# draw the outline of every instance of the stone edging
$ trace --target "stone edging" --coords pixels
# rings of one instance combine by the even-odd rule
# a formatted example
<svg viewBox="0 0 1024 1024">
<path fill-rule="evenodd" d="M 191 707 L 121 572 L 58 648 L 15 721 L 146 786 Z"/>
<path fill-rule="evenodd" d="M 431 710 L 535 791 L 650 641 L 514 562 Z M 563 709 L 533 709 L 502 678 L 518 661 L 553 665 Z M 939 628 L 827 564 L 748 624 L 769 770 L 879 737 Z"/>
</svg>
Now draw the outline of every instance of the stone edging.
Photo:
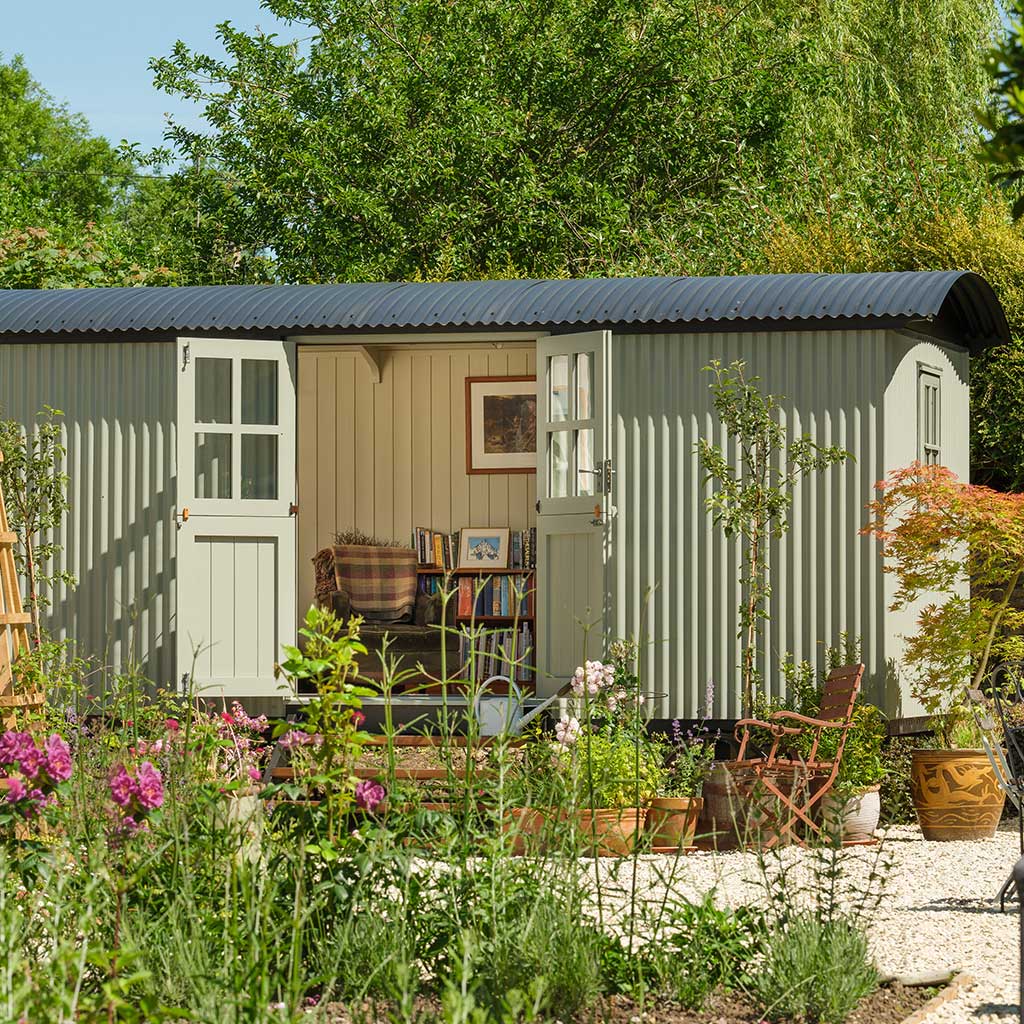
<svg viewBox="0 0 1024 1024">
<path fill-rule="evenodd" d="M 973 977 L 964 973 L 960 973 L 950 983 L 931 999 L 903 1020 L 901 1024 L 923 1024 L 931 1013 L 946 1003 L 958 997 L 962 992 L 972 987 L 975 983 Z"/>
</svg>

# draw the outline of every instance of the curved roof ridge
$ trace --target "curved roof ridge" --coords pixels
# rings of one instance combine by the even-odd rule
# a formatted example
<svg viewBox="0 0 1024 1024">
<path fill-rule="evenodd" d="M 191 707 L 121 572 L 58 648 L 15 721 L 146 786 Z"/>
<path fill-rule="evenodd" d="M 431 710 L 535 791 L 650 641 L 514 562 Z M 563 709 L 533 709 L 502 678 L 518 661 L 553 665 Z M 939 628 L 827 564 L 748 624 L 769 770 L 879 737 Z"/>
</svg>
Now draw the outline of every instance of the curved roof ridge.
<svg viewBox="0 0 1024 1024">
<path fill-rule="evenodd" d="M 955 270 L 832 274 L 755 275 L 724 277 L 659 277 L 292 285 L 234 285 L 36 290 L 0 290 L 0 336 L 258 331 L 287 334 L 328 331 L 541 329 L 557 331 L 595 325 L 700 329 L 719 323 L 735 330 L 835 322 L 844 326 L 930 321 L 943 323 L 957 339 L 975 348 L 1010 340 L 1006 317 L 990 285 L 975 273 Z"/>
</svg>

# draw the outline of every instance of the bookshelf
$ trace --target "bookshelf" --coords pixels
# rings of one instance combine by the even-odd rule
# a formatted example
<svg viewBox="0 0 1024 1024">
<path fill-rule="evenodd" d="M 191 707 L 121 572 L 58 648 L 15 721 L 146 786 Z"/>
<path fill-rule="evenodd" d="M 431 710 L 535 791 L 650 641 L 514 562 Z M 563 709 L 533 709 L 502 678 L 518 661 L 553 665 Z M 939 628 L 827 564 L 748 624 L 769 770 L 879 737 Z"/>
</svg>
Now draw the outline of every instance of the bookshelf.
<svg viewBox="0 0 1024 1024">
<path fill-rule="evenodd" d="M 524 531 L 510 547 L 510 556 L 524 564 L 506 568 L 459 568 L 453 564 L 458 550 L 458 534 L 440 535 L 441 540 L 434 542 L 432 532 L 424 530 L 413 541 L 422 558 L 417 570 L 420 592 L 434 594 L 447 586 L 453 593 L 455 627 L 460 632 L 460 660 L 468 676 L 471 659 L 476 681 L 483 681 L 493 675 L 508 675 L 510 667 L 501 650 L 507 655 L 514 649 L 517 662 L 516 682 L 532 691 L 534 683 L 535 605 L 535 566 L 531 563 L 536 540 L 533 531 Z M 423 564 L 438 550 L 447 564 Z M 474 642 L 477 656 L 471 658 Z"/>
</svg>

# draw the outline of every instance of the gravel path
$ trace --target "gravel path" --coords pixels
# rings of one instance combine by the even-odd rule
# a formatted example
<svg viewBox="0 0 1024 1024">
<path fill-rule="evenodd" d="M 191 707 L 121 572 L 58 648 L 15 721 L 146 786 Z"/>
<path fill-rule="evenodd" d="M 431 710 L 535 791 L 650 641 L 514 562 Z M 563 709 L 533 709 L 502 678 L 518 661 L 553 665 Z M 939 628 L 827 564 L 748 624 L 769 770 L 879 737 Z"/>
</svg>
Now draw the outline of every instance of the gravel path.
<svg viewBox="0 0 1024 1024">
<path fill-rule="evenodd" d="M 889 829 L 880 850 L 852 849 L 845 877 L 857 880 L 854 888 L 863 888 L 879 857 L 888 863 L 886 894 L 874 916 L 870 934 L 877 964 L 885 973 L 910 974 L 957 967 L 976 978 L 975 986 L 928 1016 L 928 1024 L 960 1022 L 1008 1024 L 1016 1019 L 1018 1002 L 1018 919 L 1016 907 L 1002 915 L 994 896 L 1019 855 L 1015 822 L 990 841 L 963 843 L 928 843 L 915 826 Z M 697 853 L 684 858 L 645 857 L 638 860 L 638 890 L 654 901 L 668 891 L 693 900 L 717 885 L 718 899 L 731 906 L 765 899 L 757 857 L 746 853 Z M 597 863 L 611 913 L 627 898 L 633 862 L 601 860 Z M 775 866 L 787 869 L 796 885 L 811 883 L 807 853 L 793 847 L 778 854 Z"/>
</svg>

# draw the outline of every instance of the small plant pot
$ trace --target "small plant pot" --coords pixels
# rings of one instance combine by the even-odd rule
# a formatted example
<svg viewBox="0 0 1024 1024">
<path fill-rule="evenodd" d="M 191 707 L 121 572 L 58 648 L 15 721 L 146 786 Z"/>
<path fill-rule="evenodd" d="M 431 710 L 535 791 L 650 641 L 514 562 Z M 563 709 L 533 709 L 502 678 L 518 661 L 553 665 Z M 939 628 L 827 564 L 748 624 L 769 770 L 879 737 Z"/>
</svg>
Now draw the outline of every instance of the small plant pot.
<svg viewBox="0 0 1024 1024">
<path fill-rule="evenodd" d="M 585 852 L 591 855 L 616 857 L 629 856 L 635 848 L 643 828 L 646 815 L 646 808 L 629 807 L 625 808 L 602 808 L 577 812 L 576 822 Z"/>
<path fill-rule="evenodd" d="M 680 849 L 693 845 L 699 817 L 703 807 L 703 799 L 699 797 L 659 797 L 652 800 L 647 810 L 646 821 L 646 829 L 653 848 L 662 848 Z"/>
<path fill-rule="evenodd" d="M 873 842 L 880 815 L 880 785 L 874 785 L 852 795 L 844 801 L 833 793 L 826 794 L 822 799 L 822 818 L 829 836 L 839 832 L 843 844 L 860 844 Z"/>
<path fill-rule="evenodd" d="M 979 750 L 949 750 L 915 749 L 912 753 L 911 776 L 911 794 L 924 839 L 935 841 L 968 840 L 993 838 L 1006 798 L 986 753 Z"/>
</svg>

